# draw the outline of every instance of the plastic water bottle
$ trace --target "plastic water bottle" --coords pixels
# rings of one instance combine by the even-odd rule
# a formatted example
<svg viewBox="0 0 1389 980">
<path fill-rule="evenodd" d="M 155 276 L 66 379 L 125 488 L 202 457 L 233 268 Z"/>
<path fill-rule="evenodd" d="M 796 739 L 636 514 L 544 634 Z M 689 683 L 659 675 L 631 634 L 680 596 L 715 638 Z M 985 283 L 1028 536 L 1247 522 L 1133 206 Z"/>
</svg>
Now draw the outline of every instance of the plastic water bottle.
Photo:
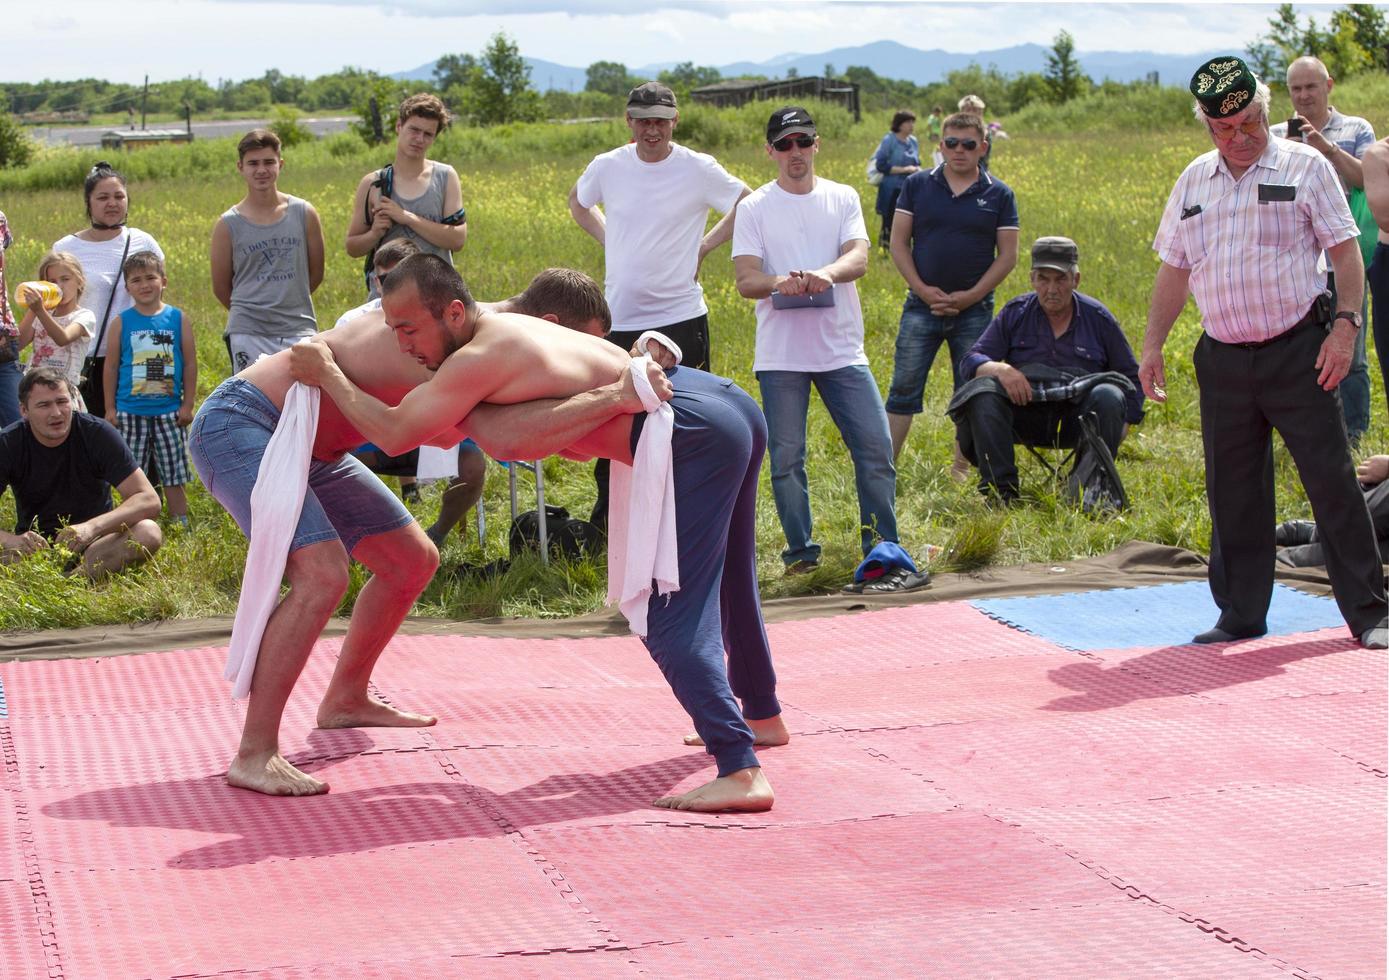
<svg viewBox="0 0 1389 980">
<path fill-rule="evenodd" d="M 62 301 L 62 292 L 59 286 L 51 282 L 43 280 L 21 282 L 16 288 L 15 295 L 15 306 L 23 310 L 28 307 L 23 298 L 26 291 L 34 291 L 41 295 L 44 308 L 51 310 L 57 307 Z"/>
</svg>

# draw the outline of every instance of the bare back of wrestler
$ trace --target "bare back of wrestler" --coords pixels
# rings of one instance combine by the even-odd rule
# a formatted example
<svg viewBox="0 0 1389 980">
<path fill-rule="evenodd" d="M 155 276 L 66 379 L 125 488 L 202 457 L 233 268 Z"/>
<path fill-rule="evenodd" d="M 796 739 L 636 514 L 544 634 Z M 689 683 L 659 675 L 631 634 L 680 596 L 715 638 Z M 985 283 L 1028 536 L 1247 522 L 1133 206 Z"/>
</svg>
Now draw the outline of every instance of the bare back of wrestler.
<svg viewBox="0 0 1389 980">
<path fill-rule="evenodd" d="M 573 428 L 545 431 L 526 424 L 529 416 L 549 415 L 556 400 L 621 384 L 630 409 L 636 407 L 626 375 L 629 357 L 611 344 L 540 319 L 509 313 L 480 312 L 472 322 L 466 346 L 442 376 L 457 395 L 446 412 L 430 414 L 430 429 L 442 418 L 457 413 L 453 425 L 417 439 L 418 427 L 406 431 L 395 425 L 375 437 L 350 423 L 332 396 L 321 400 L 314 456 L 331 460 L 369 440 L 391 455 L 424 444 L 451 446 L 469 435 L 494 458 L 531 458 L 568 450 L 572 455 L 603 456 L 629 462 L 630 415 L 621 415 L 596 430 L 584 419 Z M 453 339 L 423 326 L 411 327 L 408 315 L 396 330 L 376 316 L 361 317 L 317 336 L 340 370 L 363 391 L 389 406 L 398 406 L 410 392 L 434 378 Z M 291 350 L 259 360 L 240 374 L 280 409 L 293 379 Z M 406 287 L 395 306 L 409 309 L 413 287 Z M 524 411 L 496 411 L 496 407 L 535 403 Z M 301 351 L 300 365 L 310 363 Z"/>
<path fill-rule="evenodd" d="M 619 385 L 625 413 L 640 409 L 628 373 L 629 355 L 597 338 L 519 314 L 488 312 L 455 299 L 435 315 L 415 282 L 407 282 L 382 297 L 392 359 L 403 353 L 414 362 L 408 370 L 389 365 L 379 330 L 359 340 L 348 333 L 352 323 L 285 352 L 289 362 L 276 366 L 275 388 L 266 392 L 272 399 L 294 379 L 322 387 L 332 408 L 322 412 L 315 454 L 336 454 L 367 440 L 393 455 L 423 444 L 451 445 L 461 434 L 470 436 L 496 458 L 535 458 L 561 452 L 574 456 L 600 456 L 630 462 L 630 416 L 619 416 L 595 429 L 591 417 L 575 412 L 573 425 L 555 418 L 553 408 L 559 400 L 572 405 L 574 396 L 608 394 Z M 663 375 L 653 364 L 649 376 L 658 390 L 669 390 Z M 432 383 L 422 386 L 416 368 Z"/>
</svg>

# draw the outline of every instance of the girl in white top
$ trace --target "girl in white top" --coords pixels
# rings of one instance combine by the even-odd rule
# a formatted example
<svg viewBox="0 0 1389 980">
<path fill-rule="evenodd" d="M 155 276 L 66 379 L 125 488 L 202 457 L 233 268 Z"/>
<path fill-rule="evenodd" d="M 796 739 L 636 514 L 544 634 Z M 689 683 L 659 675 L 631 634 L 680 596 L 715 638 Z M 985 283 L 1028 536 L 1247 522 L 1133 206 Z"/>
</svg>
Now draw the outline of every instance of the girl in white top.
<svg viewBox="0 0 1389 980">
<path fill-rule="evenodd" d="M 21 348 L 33 342 L 33 351 L 26 369 L 52 367 L 62 372 L 75 387 L 81 383 L 81 370 L 95 331 L 96 315 L 79 304 L 87 285 L 81 262 L 71 253 L 54 251 L 47 254 L 39 265 L 37 279 L 55 283 L 61 291 L 61 301 L 51 312 L 45 308 L 36 290 L 25 290 L 21 299 L 27 304 L 27 311 L 19 325 L 19 341 Z M 79 393 L 73 406 L 80 411 L 87 411 Z"/>
</svg>

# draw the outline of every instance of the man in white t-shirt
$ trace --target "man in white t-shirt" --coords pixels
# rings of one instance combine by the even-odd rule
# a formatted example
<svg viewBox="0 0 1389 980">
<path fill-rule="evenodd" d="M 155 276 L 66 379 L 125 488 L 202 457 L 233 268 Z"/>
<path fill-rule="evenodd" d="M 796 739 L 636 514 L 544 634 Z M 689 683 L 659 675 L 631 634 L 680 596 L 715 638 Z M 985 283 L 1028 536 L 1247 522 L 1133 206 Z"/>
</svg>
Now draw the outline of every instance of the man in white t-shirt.
<svg viewBox="0 0 1389 980">
<path fill-rule="evenodd" d="M 697 275 L 705 255 L 731 238 L 735 205 L 750 192 L 746 184 L 729 174 L 712 156 L 690 150 L 671 141 L 679 116 L 673 91 L 658 82 L 647 82 L 630 91 L 625 118 L 634 141 L 594 158 L 571 190 L 568 203 L 575 221 L 605 248 L 605 294 L 614 319 L 610 339 L 627 350 L 644 330 L 659 330 L 681 346 L 684 365 L 710 370 L 708 313 Z M 705 234 L 710 208 L 725 215 Z"/>
<path fill-rule="evenodd" d="M 767 152 L 778 168 L 778 179 L 763 186 L 739 204 L 732 249 L 739 294 L 758 301 L 754 367 L 768 424 L 773 496 L 788 544 L 782 555 L 789 573 L 812 570 L 819 562 L 821 547 L 811 539 L 811 514 L 805 465 L 806 429 L 810 387 L 815 385 L 851 454 L 859 500 L 862 548 L 866 555 L 877 539 L 896 542 L 894 462 L 886 412 L 865 354 L 863 317 L 855 282 L 866 273 L 869 241 L 856 189 L 815 176 L 814 165 L 820 142 L 812 118 L 803 108 L 787 106 L 773 113 L 766 130 Z"/>
<path fill-rule="evenodd" d="M 750 192 L 746 184 L 729 174 L 711 155 L 695 152 L 671 141 L 679 118 L 675 94 L 666 86 L 651 80 L 630 91 L 625 118 L 633 142 L 594 157 L 569 193 L 569 208 L 576 222 L 605 248 L 605 291 L 613 322 L 607 339 L 628 350 L 644 330 L 657 330 L 674 340 L 681 348 L 683 365 L 711 371 L 708 311 L 697 275 L 706 255 L 731 238 L 735 205 Z M 600 528 L 606 528 L 608 460 L 599 460 L 594 469 L 598 496 L 589 519 Z M 706 234 L 705 229 L 711 207 L 724 215 Z"/>
</svg>

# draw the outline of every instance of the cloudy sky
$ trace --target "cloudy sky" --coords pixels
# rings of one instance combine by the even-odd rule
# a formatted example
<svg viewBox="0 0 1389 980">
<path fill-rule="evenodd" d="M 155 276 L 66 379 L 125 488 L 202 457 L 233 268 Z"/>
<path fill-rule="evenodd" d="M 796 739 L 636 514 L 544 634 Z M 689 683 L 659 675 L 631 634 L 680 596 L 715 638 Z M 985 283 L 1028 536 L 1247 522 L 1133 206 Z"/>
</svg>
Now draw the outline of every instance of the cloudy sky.
<svg viewBox="0 0 1389 980">
<path fill-rule="evenodd" d="M 1075 36 L 1079 50 L 1149 50 L 1174 53 L 1243 46 L 1264 30 L 1274 4 L 1055 3 L 777 2 L 741 0 L 439 0 L 145 0 L 129 5 L 103 0 L 54 0 L 32 3 L 5 3 L 6 55 L 0 63 L 0 81 L 97 76 L 127 82 L 201 76 L 210 82 L 258 76 L 270 68 L 310 77 L 353 65 L 386 73 L 409 70 L 449 52 L 477 52 L 496 31 L 506 31 L 528 56 L 580 67 L 601 59 L 632 66 L 685 60 L 714 65 L 893 39 L 913 47 L 970 52 L 1028 42 L 1047 43 L 1063 27 Z M 1324 19 L 1331 7 L 1298 3 L 1299 9 Z"/>
</svg>

